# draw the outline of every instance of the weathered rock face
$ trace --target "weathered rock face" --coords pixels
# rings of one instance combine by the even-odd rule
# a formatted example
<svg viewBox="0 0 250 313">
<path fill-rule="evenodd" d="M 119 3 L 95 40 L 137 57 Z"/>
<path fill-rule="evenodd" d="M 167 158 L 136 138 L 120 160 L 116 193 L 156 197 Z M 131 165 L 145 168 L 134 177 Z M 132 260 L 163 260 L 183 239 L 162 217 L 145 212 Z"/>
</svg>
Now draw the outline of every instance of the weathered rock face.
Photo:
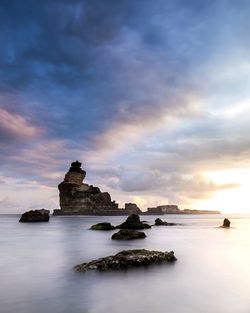
<svg viewBox="0 0 250 313">
<path fill-rule="evenodd" d="M 110 224 L 112 223 L 107 222 L 103 222 L 101 223 L 97 223 L 99 224 L 92 225 L 90 229 L 93 230 L 102 230 L 107 231 L 116 229 L 114 228 L 116 227 Z"/>
<path fill-rule="evenodd" d="M 65 176 L 64 181 L 58 185 L 60 196 L 60 204 L 61 210 L 54 210 L 54 215 L 62 215 L 83 214 L 108 215 L 119 214 L 118 206 L 115 202 L 111 200 L 109 193 L 105 192 L 101 192 L 99 188 L 94 186 L 82 183 L 86 175 L 85 171 L 81 169 L 81 163 L 77 161 L 72 163 L 70 168 L 68 172 Z"/>
<path fill-rule="evenodd" d="M 33 210 L 23 213 L 19 221 L 20 222 L 24 222 L 24 223 L 28 222 L 32 223 L 41 222 L 48 222 L 49 220 L 49 211 L 47 210 L 41 209 L 43 210 Z"/>
<path fill-rule="evenodd" d="M 134 230 L 140 229 L 151 228 L 151 226 L 147 224 L 142 223 L 140 220 L 140 219 L 139 215 L 135 214 L 133 214 L 129 216 L 125 222 L 117 226 L 116 228 L 125 229 L 136 229 Z"/>
<path fill-rule="evenodd" d="M 90 270 L 97 270 L 102 271 L 113 270 L 126 269 L 131 267 L 146 266 L 153 264 L 162 263 L 173 262 L 177 260 L 175 256 L 173 251 L 169 252 L 151 251 L 143 249 L 137 249 L 135 250 L 126 250 L 122 251 L 115 255 L 106 257 L 91 261 L 92 262 L 79 264 L 74 269 L 78 272 L 84 272 Z"/>
<path fill-rule="evenodd" d="M 162 205 L 160 206 L 155 207 L 151 208 L 148 208 L 147 213 L 150 214 L 155 214 L 159 215 L 166 214 L 177 214 L 181 211 L 180 210 L 177 205 Z"/>
<path fill-rule="evenodd" d="M 112 235 L 112 239 L 115 240 L 127 240 L 142 239 L 146 237 L 145 233 L 140 231 L 128 229 L 123 229 L 118 232 Z"/>
<path fill-rule="evenodd" d="M 141 212 L 140 208 L 138 207 L 136 203 L 125 203 L 125 210 L 127 213 L 128 214 L 140 214 Z"/>
<path fill-rule="evenodd" d="M 179 224 L 163 221 L 159 218 L 158 217 L 155 221 L 155 226 L 174 226 Z"/>
<path fill-rule="evenodd" d="M 230 228 L 230 225 L 231 223 L 229 219 L 225 218 L 223 222 L 223 225 L 220 227 L 225 228 Z"/>
</svg>

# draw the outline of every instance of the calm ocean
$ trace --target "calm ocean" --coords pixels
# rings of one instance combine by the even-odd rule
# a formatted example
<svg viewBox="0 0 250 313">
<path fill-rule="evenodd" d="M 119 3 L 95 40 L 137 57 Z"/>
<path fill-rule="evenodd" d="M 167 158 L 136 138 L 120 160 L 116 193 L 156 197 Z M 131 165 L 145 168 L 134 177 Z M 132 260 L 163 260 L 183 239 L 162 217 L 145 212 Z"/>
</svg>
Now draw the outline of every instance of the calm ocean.
<svg viewBox="0 0 250 313">
<path fill-rule="evenodd" d="M 109 221 L 113 224 L 120 224 L 126 217 L 51 217 L 50 223 L 32 224 L 18 223 L 19 215 L 0 215 L 0 313 L 11 313 L 134 313 L 250 313 L 250 215 L 227 215 L 231 221 L 232 229 L 219 229 L 214 227 L 222 224 L 224 215 L 166 215 L 160 218 L 169 221 L 184 223 L 184 226 L 164 227 L 155 227 L 145 231 L 147 238 L 142 240 L 123 242 L 111 241 L 112 232 L 92 231 L 88 229 L 91 225 L 100 221 Z M 178 260 L 176 263 L 118 272 L 95 273 L 75 273 L 72 269 L 74 265 L 100 257 L 116 253 L 123 249 L 142 248 L 168 251 L 173 249 Z M 155 216 L 145 216 L 140 219 L 153 223 Z"/>
</svg>

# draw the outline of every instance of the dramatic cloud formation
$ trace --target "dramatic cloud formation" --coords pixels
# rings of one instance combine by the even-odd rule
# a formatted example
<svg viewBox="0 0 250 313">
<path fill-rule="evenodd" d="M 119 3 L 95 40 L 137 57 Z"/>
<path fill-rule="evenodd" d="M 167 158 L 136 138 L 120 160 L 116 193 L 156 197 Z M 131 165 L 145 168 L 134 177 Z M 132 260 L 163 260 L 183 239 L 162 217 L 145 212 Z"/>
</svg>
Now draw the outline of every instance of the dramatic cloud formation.
<svg viewBox="0 0 250 313">
<path fill-rule="evenodd" d="M 249 38 L 248 34 L 250 6 L 249 1 L 208 1 L 158 0 L 154 1 L 76 0 L 34 1 L 2 0 L 0 7 L 0 37 L 2 44 L 0 51 L 0 135 L 1 189 L 0 206 L 5 213 L 26 207 L 46 206 L 53 209 L 58 205 L 56 188 L 72 160 L 80 159 L 86 168 L 88 181 L 105 189 L 122 205 L 124 201 L 136 201 L 143 207 L 174 202 L 185 208 L 201 208 L 213 205 L 210 209 L 234 210 L 232 202 L 237 200 L 239 212 L 249 210 L 244 202 L 246 186 L 250 186 L 243 174 L 236 178 L 232 175 L 223 181 L 211 173 L 241 169 L 247 173 L 249 168 L 250 146 L 249 134 L 250 92 L 248 87 L 250 80 Z M 227 192 L 223 209 L 220 201 L 208 202 Z"/>
<path fill-rule="evenodd" d="M 38 128 L 37 130 L 33 125 L 29 125 L 29 124 L 23 117 L 16 114 L 11 114 L 5 110 L 4 109 L 0 109 L 0 128 L 1 140 L 4 141 L 9 141 L 12 137 L 13 139 L 22 137 L 31 138 L 36 136 L 38 132 Z"/>
</svg>

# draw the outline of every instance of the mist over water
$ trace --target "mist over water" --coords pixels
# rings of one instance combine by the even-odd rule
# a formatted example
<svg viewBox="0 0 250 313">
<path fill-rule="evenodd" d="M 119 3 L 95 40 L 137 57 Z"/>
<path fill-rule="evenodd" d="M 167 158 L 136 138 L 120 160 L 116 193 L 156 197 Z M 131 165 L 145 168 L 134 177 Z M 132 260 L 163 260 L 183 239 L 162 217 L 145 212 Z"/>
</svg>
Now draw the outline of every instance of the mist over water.
<svg viewBox="0 0 250 313">
<path fill-rule="evenodd" d="M 0 313 L 99 313 L 108 312 L 123 313 L 127 312 L 140 313 L 154 312 L 159 313 L 167 312 L 174 313 L 250 313 L 250 215 L 227 215 L 231 221 L 232 229 L 220 229 L 215 227 L 222 224 L 224 216 L 212 215 L 166 215 L 161 218 L 168 221 L 184 223 L 184 226 L 164 227 L 155 227 L 145 231 L 147 239 L 123 242 L 110 240 L 113 232 L 92 231 L 88 229 L 92 224 L 102 221 L 109 221 L 116 225 L 123 221 L 126 217 L 51 217 L 50 223 L 28 224 L 18 223 L 19 215 L 0 215 L 0 280 L 1 284 L 0 301 Z M 175 264 L 158 265 L 146 268 L 123 271 L 99 273 L 100 272 L 75 273 L 72 268 L 77 264 L 132 248 L 142 248 L 167 251 L 173 250 L 178 260 Z M 145 216 L 140 219 L 153 223 L 155 216 Z"/>
</svg>

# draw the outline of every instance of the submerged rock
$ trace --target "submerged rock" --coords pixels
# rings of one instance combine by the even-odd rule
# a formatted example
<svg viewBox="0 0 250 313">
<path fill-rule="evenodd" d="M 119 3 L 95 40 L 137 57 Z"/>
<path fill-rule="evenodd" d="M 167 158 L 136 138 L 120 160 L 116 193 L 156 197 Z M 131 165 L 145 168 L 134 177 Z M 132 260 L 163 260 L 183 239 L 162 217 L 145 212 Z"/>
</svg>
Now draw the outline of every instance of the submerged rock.
<svg viewBox="0 0 250 313">
<path fill-rule="evenodd" d="M 230 228 L 230 225 L 231 223 L 229 219 L 225 218 L 223 222 L 223 225 L 219 227 L 224 228 Z"/>
<path fill-rule="evenodd" d="M 163 221 L 159 218 L 158 217 L 155 221 L 155 226 L 175 226 L 179 224 Z"/>
<path fill-rule="evenodd" d="M 135 230 L 127 229 L 123 229 L 118 232 L 112 235 L 112 239 L 115 240 L 125 240 L 142 239 L 146 237 L 146 236 L 144 232 L 142 232 Z"/>
<path fill-rule="evenodd" d="M 139 215 L 135 214 L 131 214 L 126 220 L 125 222 L 117 226 L 116 228 L 123 229 L 135 229 L 133 230 L 142 229 L 151 228 L 151 226 L 140 221 L 140 219 Z"/>
<path fill-rule="evenodd" d="M 48 222 L 49 220 L 49 210 L 46 210 L 43 209 L 39 210 L 31 210 L 27 212 L 23 213 L 19 221 L 20 222 Z"/>
<path fill-rule="evenodd" d="M 98 223 L 94 225 L 92 225 L 90 229 L 93 230 L 103 230 L 107 231 L 115 229 L 116 228 L 112 225 L 110 224 L 112 223 L 105 222 L 101 222 L 103 223 Z"/>
<path fill-rule="evenodd" d="M 97 270 L 101 271 L 114 270 L 124 269 L 132 267 L 145 266 L 152 264 L 169 262 L 173 262 L 177 260 L 175 256 L 173 251 L 169 252 L 153 251 L 142 249 L 136 249 L 134 250 L 126 250 L 122 251 L 115 255 L 97 259 L 92 261 L 88 263 L 83 263 L 74 267 L 77 272 L 84 272 L 90 270 Z"/>
</svg>

